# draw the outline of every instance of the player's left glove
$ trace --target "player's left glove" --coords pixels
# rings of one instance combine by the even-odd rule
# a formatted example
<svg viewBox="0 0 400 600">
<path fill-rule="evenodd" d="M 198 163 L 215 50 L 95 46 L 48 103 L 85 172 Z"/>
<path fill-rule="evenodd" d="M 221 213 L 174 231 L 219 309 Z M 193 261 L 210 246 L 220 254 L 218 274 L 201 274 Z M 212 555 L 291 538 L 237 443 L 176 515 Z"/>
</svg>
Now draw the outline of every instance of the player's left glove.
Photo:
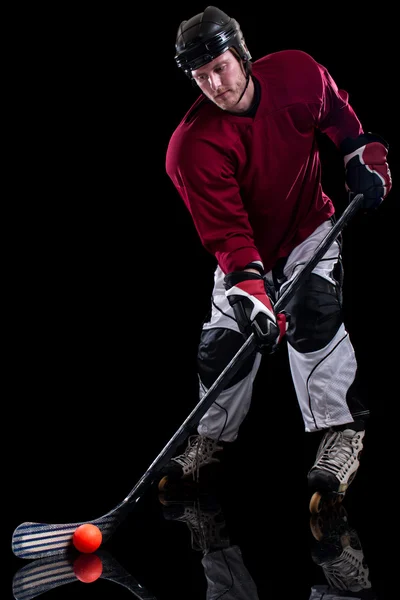
<svg viewBox="0 0 400 600">
<path fill-rule="evenodd" d="M 233 309 L 240 331 L 246 335 L 254 333 L 260 350 L 267 353 L 275 351 L 286 332 L 286 315 L 282 313 L 275 314 L 272 303 L 266 291 L 265 282 L 261 275 L 246 271 L 231 272 L 225 276 L 224 283 L 228 300 Z"/>
<path fill-rule="evenodd" d="M 364 198 L 363 202 L 363 206 L 366 210 L 377 208 L 389 192 L 392 186 L 392 182 L 390 170 L 387 162 L 388 144 L 379 136 L 368 133 L 364 133 L 354 139 L 348 138 L 343 141 L 340 147 L 344 157 L 346 190 L 354 194 L 363 194 Z"/>
</svg>

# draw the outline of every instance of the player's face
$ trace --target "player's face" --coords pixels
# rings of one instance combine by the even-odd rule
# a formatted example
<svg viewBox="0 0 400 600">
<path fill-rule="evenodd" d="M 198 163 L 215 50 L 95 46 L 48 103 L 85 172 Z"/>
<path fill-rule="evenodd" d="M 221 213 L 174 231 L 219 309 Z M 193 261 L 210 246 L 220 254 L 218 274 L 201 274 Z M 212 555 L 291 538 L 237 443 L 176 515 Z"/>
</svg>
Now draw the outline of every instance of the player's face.
<svg viewBox="0 0 400 600">
<path fill-rule="evenodd" d="M 246 86 L 246 78 L 243 67 L 239 60 L 234 56 L 230 50 L 227 51 L 202 67 L 192 71 L 192 76 L 201 90 L 206 96 L 223 110 L 234 110 Z"/>
</svg>

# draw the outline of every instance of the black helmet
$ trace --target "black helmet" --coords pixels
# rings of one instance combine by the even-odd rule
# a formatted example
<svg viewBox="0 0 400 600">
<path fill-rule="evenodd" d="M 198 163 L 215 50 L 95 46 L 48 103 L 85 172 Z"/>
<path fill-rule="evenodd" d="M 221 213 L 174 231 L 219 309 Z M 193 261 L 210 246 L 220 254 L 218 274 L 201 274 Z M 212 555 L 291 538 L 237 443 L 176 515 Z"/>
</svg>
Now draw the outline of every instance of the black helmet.
<svg viewBox="0 0 400 600">
<path fill-rule="evenodd" d="M 179 27 L 175 46 L 176 50 L 175 60 L 178 66 L 191 78 L 191 71 L 196 69 L 211 61 L 229 49 L 234 48 L 240 57 L 245 63 L 251 60 L 251 56 L 247 48 L 238 22 L 219 9 L 213 6 L 208 6 L 203 12 L 196 15 L 187 21 L 183 21 Z"/>
</svg>

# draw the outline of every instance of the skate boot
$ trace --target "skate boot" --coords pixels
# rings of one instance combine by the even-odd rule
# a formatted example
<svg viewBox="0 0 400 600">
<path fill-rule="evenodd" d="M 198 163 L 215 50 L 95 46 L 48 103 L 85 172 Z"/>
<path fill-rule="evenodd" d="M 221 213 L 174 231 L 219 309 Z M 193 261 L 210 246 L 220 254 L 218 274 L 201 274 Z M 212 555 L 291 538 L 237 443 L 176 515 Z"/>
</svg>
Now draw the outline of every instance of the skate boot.
<svg viewBox="0 0 400 600">
<path fill-rule="evenodd" d="M 332 428 L 325 432 L 318 450 L 315 463 L 308 474 L 308 487 L 312 494 L 309 506 L 311 513 L 318 513 L 326 503 L 333 504 L 342 500 L 359 467 L 359 457 L 363 447 L 363 439 L 365 434 L 363 422 L 359 421 L 336 428 Z"/>
<path fill-rule="evenodd" d="M 192 483 L 199 482 L 200 469 L 207 467 L 208 474 L 210 474 L 210 467 L 216 467 L 221 462 L 215 455 L 223 450 L 222 444 L 217 441 L 207 437 L 199 435 L 191 435 L 188 440 L 188 444 L 183 454 L 177 456 L 171 459 L 161 473 L 161 478 L 158 485 L 160 491 L 165 490 L 167 486 L 176 485 L 183 482 Z"/>
<path fill-rule="evenodd" d="M 161 493 L 158 498 L 163 506 L 162 512 L 165 519 L 169 521 L 175 521 L 184 523 L 188 526 L 191 536 L 191 546 L 194 551 L 200 551 L 205 554 L 228 547 L 230 544 L 225 520 L 221 506 L 217 499 L 213 494 L 193 496 L 191 500 L 187 499 L 181 500 L 177 497 L 167 493 Z"/>
<path fill-rule="evenodd" d="M 366 563 L 359 537 L 355 529 L 350 526 L 347 512 L 341 504 L 324 509 L 317 515 L 313 515 L 310 520 L 311 531 L 316 541 L 311 550 L 312 561 L 322 568 L 328 586 L 316 586 L 314 592 L 323 591 L 322 595 L 316 597 L 336 599 L 340 597 L 371 598 L 372 588 L 369 576 L 369 569 Z"/>
</svg>

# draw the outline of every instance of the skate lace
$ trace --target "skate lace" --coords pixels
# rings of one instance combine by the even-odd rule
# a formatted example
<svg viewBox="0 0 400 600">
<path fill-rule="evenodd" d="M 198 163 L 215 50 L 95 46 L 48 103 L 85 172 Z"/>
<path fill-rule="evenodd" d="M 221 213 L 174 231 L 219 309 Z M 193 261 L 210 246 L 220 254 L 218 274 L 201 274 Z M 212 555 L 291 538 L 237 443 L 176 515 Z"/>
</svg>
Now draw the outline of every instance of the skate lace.
<svg viewBox="0 0 400 600">
<path fill-rule="evenodd" d="M 369 580 L 369 570 L 364 563 L 364 556 L 362 550 L 356 550 L 349 546 L 345 548 L 340 557 L 328 564 L 323 565 L 324 573 L 329 585 L 341 591 L 358 592 L 364 589 L 370 588 L 371 584 Z"/>
<path fill-rule="evenodd" d="M 352 440 L 342 434 L 344 433 L 340 431 L 336 432 L 334 431 L 325 436 L 321 443 L 318 453 L 318 457 L 316 463 L 318 468 L 322 468 L 336 475 L 340 471 L 356 460 L 357 457 L 353 447 Z"/>
<path fill-rule="evenodd" d="M 216 443 L 213 444 L 211 452 L 208 452 L 207 440 L 204 436 L 198 435 L 191 435 L 188 440 L 188 444 L 183 454 L 182 454 L 172 459 L 183 467 L 190 467 L 193 480 L 198 481 L 199 479 L 201 463 L 204 461 L 204 457 L 212 456 Z M 209 440 L 209 444 L 212 444 L 212 440 Z"/>
<path fill-rule="evenodd" d="M 191 534 L 191 545 L 194 550 L 199 550 L 206 552 L 210 544 L 211 531 L 213 520 L 212 516 L 206 515 L 201 508 L 199 501 L 194 502 L 193 510 L 185 513 L 185 518 Z"/>
</svg>

